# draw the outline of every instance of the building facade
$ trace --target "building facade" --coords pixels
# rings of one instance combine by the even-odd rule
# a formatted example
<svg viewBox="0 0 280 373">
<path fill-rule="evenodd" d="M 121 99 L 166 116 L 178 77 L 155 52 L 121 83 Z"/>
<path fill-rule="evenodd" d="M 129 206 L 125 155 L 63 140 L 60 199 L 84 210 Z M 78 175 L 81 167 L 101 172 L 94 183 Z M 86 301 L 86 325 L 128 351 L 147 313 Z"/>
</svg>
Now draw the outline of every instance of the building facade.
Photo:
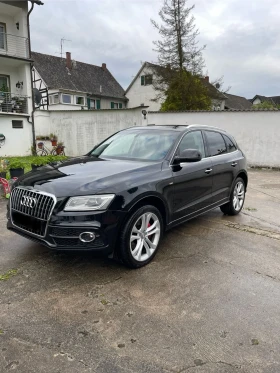
<svg viewBox="0 0 280 373">
<path fill-rule="evenodd" d="M 30 153 L 30 149 L 32 145 L 32 112 L 33 108 L 32 95 L 31 65 L 32 63 L 30 51 L 29 26 L 29 16 L 35 3 L 41 5 L 41 1 L 33 1 L 29 9 L 27 0 L 21 1 L 0 1 L 0 132 L 5 138 L 0 147 L 0 156 L 11 155 L 26 155 Z"/>
<path fill-rule="evenodd" d="M 73 60 L 70 52 L 66 52 L 66 58 L 58 57 L 35 52 L 32 52 L 32 59 L 34 60 L 33 75 L 33 86 L 43 93 L 47 91 L 46 95 L 43 94 L 42 101 L 38 109 L 59 110 L 89 110 L 112 109 L 125 109 L 127 102 L 123 89 L 107 68 L 105 62 L 100 66 L 93 65 Z"/>
</svg>

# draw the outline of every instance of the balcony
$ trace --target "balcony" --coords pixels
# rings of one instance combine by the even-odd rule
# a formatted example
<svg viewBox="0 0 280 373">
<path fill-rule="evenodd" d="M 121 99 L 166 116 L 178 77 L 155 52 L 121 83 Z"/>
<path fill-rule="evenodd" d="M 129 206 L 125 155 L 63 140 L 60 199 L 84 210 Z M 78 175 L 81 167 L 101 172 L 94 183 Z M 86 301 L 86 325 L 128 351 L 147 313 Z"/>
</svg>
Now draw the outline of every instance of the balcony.
<svg viewBox="0 0 280 373">
<path fill-rule="evenodd" d="M 1 32 L 3 33 L 0 33 L 0 56 L 3 55 L 19 58 L 30 59 L 29 46 L 29 39 L 24 37 L 14 35 L 5 33 Z"/>
<path fill-rule="evenodd" d="M 7 113 L 24 114 L 28 114 L 28 106 L 27 102 L 29 97 L 24 95 L 21 95 L 17 93 L 4 92 L 0 92 L 0 113 Z"/>
</svg>

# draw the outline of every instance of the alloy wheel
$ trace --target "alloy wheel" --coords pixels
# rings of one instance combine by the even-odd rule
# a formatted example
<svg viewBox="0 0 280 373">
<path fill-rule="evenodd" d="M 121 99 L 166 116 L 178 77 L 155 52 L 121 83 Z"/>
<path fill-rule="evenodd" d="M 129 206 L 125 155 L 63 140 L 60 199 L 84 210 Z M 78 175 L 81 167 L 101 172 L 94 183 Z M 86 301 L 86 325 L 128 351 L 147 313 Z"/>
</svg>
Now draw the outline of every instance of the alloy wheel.
<svg viewBox="0 0 280 373">
<path fill-rule="evenodd" d="M 150 212 L 146 212 L 138 218 L 133 227 L 131 232 L 130 239 L 130 250 L 132 255 L 134 259 L 140 262 L 146 261 L 148 259 L 153 255 L 157 248 L 159 242 L 160 236 L 160 231 L 161 227 L 159 219 L 155 214 Z"/>
<path fill-rule="evenodd" d="M 240 180 L 235 186 L 233 196 L 233 206 L 236 211 L 240 211 L 242 208 L 244 202 L 245 194 L 245 190 L 244 185 Z"/>
</svg>

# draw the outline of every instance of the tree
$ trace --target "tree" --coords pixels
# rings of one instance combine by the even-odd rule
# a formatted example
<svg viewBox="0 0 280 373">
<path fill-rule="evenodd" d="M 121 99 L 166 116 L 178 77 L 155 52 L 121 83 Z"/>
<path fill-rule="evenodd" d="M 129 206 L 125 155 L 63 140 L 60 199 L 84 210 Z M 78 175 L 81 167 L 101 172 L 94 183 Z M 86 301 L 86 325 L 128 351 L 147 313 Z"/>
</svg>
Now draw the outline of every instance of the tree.
<svg viewBox="0 0 280 373">
<path fill-rule="evenodd" d="M 159 15 L 163 23 L 162 25 L 157 24 L 155 20 L 151 20 L 153 25 L 158 31 L 163 40 L 154 41 L 155 50 L 158 54 L 158 62 L 160 66 L 165 68 L 169 66 L 174 70 L 178 70 L 182 73 L 184 69 L 195 75 L 201 74 L 204 65 L 204 61 L 202 56 L 202 52 L 206 46 L 198 47 L 197 37 L 199 32 L 194 23 L 195 20 L 191 13 L 194 7 L 187 8 L 186 5 L 187 0 L 164 0 L 163 6 L 159 13 Z"/>
<path fill-rule="evenodd" d="M 194 18 L 191 14 L 194 6 L 186 7 L 187 0 L 164 0 L 163 6 L 159 13 L 162 22 L 161 26 L 153 20 L 150 20 L 161 36 L 161 40 L 153 42 L 156 46 L 155 50 L 158 54 L 158 64 L 153 67 L 156 78 L 152 81 L 156 94 L 154 101 L 165 100 L 162 106 L 161 110 L 171 110 L 172 107 L 175 110 L 190 110 L 209 109 L 211 105 L 208 91 L 201 81 L 202 70 L 204 66 L 204 61 L 202 55 L 205 46 L 199 47 L 197 39 L 199 32 L 195 25 Z"/>
<path fill-rule="evenodd" d="M 173 79 L 166 91 L 166 98 L 161 107 L 161 111 L 191 110 L 211 110 L 211 100 L 207 86 L 203 84 L 202 80 L 198 77 L 185 70 L 183 70 L 182 74 L 177 74 Z"/>
</svg>

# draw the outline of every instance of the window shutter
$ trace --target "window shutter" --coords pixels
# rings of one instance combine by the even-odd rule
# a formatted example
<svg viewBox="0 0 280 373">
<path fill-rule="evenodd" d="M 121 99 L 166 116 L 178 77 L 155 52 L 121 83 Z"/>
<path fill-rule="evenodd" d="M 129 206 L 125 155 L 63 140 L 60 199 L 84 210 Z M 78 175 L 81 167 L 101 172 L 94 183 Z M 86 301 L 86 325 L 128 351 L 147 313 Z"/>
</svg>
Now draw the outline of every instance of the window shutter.
<svg viewBox="0 0 280 373">
<path fill-rule="evenodd" d="M 87 98 L 87 104 L 89 110 L 90 108 L 90 98 Z"/>
<path fill-rule="evenodd" d="M 99 109 L 97 110 L 101 109 L 101 101 L 100 100 L 96 100 L 96 109 Z"/>
<path fill-rule="evenodd" d="M 145 76 L 141 76 L 141 85 L 144 86 L 145 84 Z"/>
<path fill-rule="evenodd" d="M 114 102 L 111 102 L 111 109 L 114 109 Z"/>
<path fill-rule="evenodd" d="M 122 109 L 122 103 L 119 103 L 119 109 Z"/>
</svg>

